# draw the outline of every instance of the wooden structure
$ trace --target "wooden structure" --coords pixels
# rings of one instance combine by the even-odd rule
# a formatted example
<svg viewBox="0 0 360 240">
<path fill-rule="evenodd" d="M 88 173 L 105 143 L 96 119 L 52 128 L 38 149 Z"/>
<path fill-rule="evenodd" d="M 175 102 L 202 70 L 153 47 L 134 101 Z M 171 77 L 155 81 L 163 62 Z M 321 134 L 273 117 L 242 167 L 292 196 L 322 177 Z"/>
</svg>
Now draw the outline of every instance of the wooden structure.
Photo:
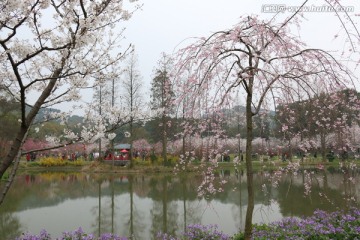
<svg viewBox="0 0 360 240">
<path fill-rule="evenodd" d="M 108 163 L 114 163 L 114 165 L 125 165 L 129 162 L 130 158 L 131 145 L 129 144 L 118 144 L 114 146 L 114 150 L 113 152 L 111 151 L 105 156 L 104 161 Z"/>
</svg>

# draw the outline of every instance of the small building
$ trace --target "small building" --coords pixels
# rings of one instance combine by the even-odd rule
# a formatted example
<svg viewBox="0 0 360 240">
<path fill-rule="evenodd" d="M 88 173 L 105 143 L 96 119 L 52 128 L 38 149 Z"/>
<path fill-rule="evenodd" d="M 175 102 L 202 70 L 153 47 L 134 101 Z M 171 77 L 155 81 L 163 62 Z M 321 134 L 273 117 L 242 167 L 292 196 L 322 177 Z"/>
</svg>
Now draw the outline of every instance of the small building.
<svg viewBox="0 0 360 240">
<path fill-rule="evenodd" d="M 129 162 L 130 158 L 131 145 L 129 144 L 117 144 L 113 147 L 114 152 L 110 151 L 106 154 L 105 159 L 104 157 L 105 162 L 110 162 L 114 161 L 114 164 L 117 165 L 125 165 Z"/>
<path fill-rule="evenodd" d="M 128 150 L 126 151 L 130 152 L 131 146 L 130 144 L 116 144 L 118 145 L 114 145 L 114 149 L 115 151 Z"/>
</svg>

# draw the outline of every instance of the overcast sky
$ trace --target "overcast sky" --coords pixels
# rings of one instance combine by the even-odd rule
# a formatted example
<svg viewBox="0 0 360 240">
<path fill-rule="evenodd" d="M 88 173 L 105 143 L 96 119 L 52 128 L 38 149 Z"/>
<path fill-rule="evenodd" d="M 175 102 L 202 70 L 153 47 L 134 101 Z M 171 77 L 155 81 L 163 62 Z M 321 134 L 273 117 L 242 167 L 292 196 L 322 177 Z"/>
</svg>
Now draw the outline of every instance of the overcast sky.
<svg viewBox="0 0 360 240">
<path fill-rule="evenodd" d="M 124 42 L 124 47 L 130 43 L 134 44 L 138 55 L 139 67 L 143 80 L 144 84 L 143 90 L 145 98 L 149 99 L 150 93 L 150 85 L 154 70 L 162 52 L 169 54 L 174 52 L 178 47 L 185 47 L 187 43 L 191 42 L 191 38 L 196 37 L 206 37 L 216 31 L 230 28 L 240 21 L 240 16 L 257 15 L 261 18 L 266 19 L 272 18 L 276 14 L 272 11 L 276 6 L 287 7 L 282 16 L 289 16 L 294 8 L 300 6 L 304 0 L 220 0 L 139 0 L 143 5 L 142 9 L 136 12 L 128 22 L 125 22 L 126 29 L 124 34 L 126 38 Z M 344 38 L 340 36 L 345 32 L 341 28 L 340 22 L 336 17 L 334 12 L 321 12 L 311 11 L 306 13 L 302 25 L 300 32 L 295 28 L 293 34 L 300 36 L 302 40 L 312 47 L 321 48 L 330 51 L 340 51 L 344 44 Z M 342 5 L 350 8 L 349 15 L 360 14 L 360 0 L 341 0 Z M 322 7 L 324 0 L 311 0 L 308 7 Z M 87 92 L 83 94 L 85 103 L 92 99 L 92 92 Z M 71 102 L 67 104 L 57 107 L 64 110 L 71 109 Z M 360 23 L 360 17 L 355 17 L 355 22 Z M 340 35 L 336 42 L 334 39 L 336 34 Z M 77 110 L 75 114 L 81 114 Z M 332 53 L 336 56 L 336 52 Z"/>
<path fill-rule="evenodd" d="M 127 40 L 135 44 L 137 53 L 139 57 L 139 68 L 142 74 L 146 90 L 149 88 L 152 75 L 152 71 L 160 57 L 161 52 L 172 53 L 179 44 L 184 48 L 183 40 L 193 37 L 205 37 L 218 30 L 229 29 L 239 21 L 239 17 L 243 15 L 250 15 L 255 14 L 262 18 L 270 18 L 274 16 L 274 13 L 269 13 L 274 5 L 279 5 L 286 6 L 290 9 L 284 13 L 287 15 L 291 14 L 291 6 L 300 6 L 303 1 L 299 0 L 288 1 L 282 0 L 215 0 L 143 0 L 144 5 L 142 9 L 135 13 L 133 17 L 126 24 L 127 29 L 125 33 Z M 340 27 L 340 23 L 332 12 L 308 12 L 305 16 L 307 20 L 304 20 L 303 26 L 300 33 L 296 32 L 293 34 L 299 34 L 303 40 L 309 45 L 313 47 L 324 48 L 327 50 L 335 50 L 341 47 L 338 42 L 336 45 L 332 37 L 339 32 Z M 342 5 L 351 7 L 355 12 L 349 12 L 350 16 L 360 12 L 360 0 L 342 0 Z M 308 6 L 322 6 L 324 1 L 313 1 Z M 360 22 L 360 17 L 355 17 L 356 21 Z"/>
</svg>

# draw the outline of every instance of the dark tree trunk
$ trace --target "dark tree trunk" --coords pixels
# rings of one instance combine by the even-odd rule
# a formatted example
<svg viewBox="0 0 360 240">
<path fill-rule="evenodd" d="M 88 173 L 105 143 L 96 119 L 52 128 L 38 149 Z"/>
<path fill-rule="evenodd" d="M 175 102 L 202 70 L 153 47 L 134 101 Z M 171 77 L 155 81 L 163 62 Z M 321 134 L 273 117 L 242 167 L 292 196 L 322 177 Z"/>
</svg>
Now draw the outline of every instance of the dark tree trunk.
<svg viewBox="0 0 360 240">
<path fill-rule="evenodd" d="M 2 193 L 0 197 L 0 204 L 2 203 L 11 185 L 17 170 L 17 167 L 20 160 L 21 154 L 21 148 L 27 137 L 27 134 L 30 128 L 32 122 L 47 98 L 51 93 L 55 85 L 60 74 L 61 70 L 56 70 L 53 75 L 47 86 L 42 93 L 29 113 L 25 116 L 25 95 L 22 95 L 22 121 L 21 126 L 13 143 L 9 152 L 5 158 L 1 163 L 0 168 L 0 180 L 8 168 L 14 163 L 14 167 L 6 184 L 2 190 Z"/>
<path fill-rule="evenodd" d="M 248 202 L 245 224 L 245 239 L 251 239 L 252 231 L 252 220 L 254 205 L 254 198 L 253 179 L 252 156 L 252 150 L 253 128 L 253 114 L 251 109 L 252 99 L 251 91 L 249 91 L 247 95 L 246 106 L 246 122 L 247 126 L 246 149 L 246 162 L 247 180 Z"/>
<path fill-rule="evenodd" d="M 321 150 L 322 161 L 325 162 L 326 160 L 326 136 L 322 131 L 320 134 Z"/>
<path fill-rule="evenodd" d="M 166 113 L 163 113 L 162 120 L 163 129 L 162 138 L 162 151 L 163 163 L 166 167 L 168 165 L 167 154 L 167 128 L 166 117 Z"/>
</svg>

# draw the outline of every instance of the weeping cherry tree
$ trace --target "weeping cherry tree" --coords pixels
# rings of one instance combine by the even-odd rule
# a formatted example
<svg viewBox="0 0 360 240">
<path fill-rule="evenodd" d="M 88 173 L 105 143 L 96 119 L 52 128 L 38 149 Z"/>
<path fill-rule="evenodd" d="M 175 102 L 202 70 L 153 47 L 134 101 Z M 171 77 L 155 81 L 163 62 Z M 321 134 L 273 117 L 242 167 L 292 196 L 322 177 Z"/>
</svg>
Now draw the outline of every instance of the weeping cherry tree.
<svg viewBox="0 0 360 240">
<path fill-rule="evenodd" d="M 200 96 L 203 100 L 206 94 L 207 103 L 212 105 L 214 110 L 222 107 L 224 103 L 234 98 L 236 91 L 240 91 L 246 107 L 245 119 L 246 131 L 246 153 L 245 158 L 246 162 L 247 178 L 248 204 L 245 225 L 245 238 L 250 240 L 252 229 L 252 218 L 254 206 L 253 171 L 252 161 L 253 119 L 263 108 L 275 106 L 279 100 L 290 99 L 294 95 L 305 95 L 311 97 L 316 93 L 312 86 L 321 86 L 322 92 L 329 92 L 343 88 L 352 83 L 352 77 L 348 70 L 325 50 L 309 48 L 290 32 L 291 18 L 278 24 L 275 18 L 268 20 L 262 20 L 255 16 L 242 17 L 240 22 L 230 29 L 216 32 L 206 38 L 202 38 L 184 48 L 177 51 L 176 56 L 174 76 L 178 85 L 183 87 L 178 94 L 180 103 L 184 98 L 197 100 Z"/>
</svg>

